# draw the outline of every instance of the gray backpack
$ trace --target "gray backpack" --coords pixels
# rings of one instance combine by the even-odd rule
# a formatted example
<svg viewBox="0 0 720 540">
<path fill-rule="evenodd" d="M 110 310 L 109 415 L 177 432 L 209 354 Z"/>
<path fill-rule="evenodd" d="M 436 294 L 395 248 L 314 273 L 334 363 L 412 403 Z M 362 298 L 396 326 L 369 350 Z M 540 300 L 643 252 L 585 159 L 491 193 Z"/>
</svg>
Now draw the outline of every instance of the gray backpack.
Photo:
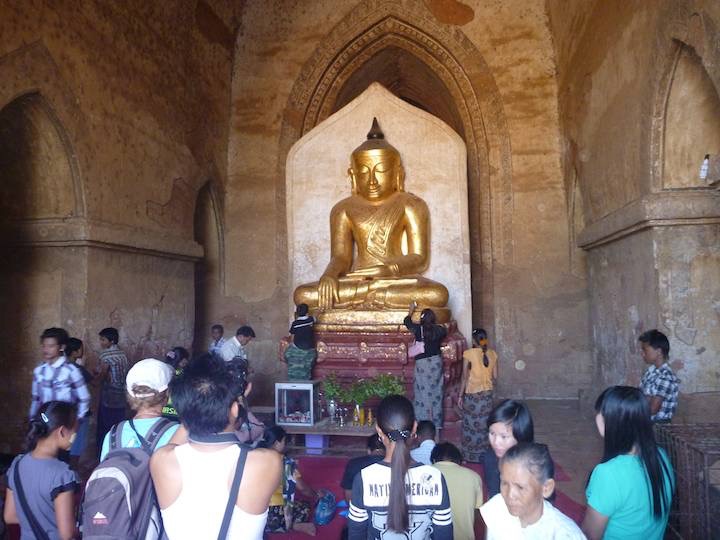
<svg viewBox="0 0 720 540">
<path fill-rule="evenodd" d="M 149 460 L 158 441 L 176 423 L 165 418 L 159 418 L 148 433 L 147 438 L 142 437 L 137 431 L 132 420 L 128 421 L 129 426 L 134 430 L 143 448 L 122 448 L 120 439 L 125 422 L 120 423 L 113 427 L 110 433 L 110 450 L 106 457 L 92 473 L 87 483 L 81 510 L 81 527 L 83 540 L 156 540 L 165 538 L 160 511 L 149 470 Z"/>
</svg>

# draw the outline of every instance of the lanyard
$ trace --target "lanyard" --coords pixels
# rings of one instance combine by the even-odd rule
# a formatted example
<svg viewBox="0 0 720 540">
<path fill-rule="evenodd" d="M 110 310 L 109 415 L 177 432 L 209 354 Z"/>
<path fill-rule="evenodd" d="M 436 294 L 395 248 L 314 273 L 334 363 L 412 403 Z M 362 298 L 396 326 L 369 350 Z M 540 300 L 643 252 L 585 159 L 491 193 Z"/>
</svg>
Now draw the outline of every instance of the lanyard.
<svg viewBox="0 0 720 540">
<path fill-rule="evenodd" d="M 189 435 L 188 440 L 191 442 L 202 444 L 240 444 L 240 443 L 235 434 L 231 432 L 224 432 L 222 433 L 217 433 L 206 435 Z"/>
</svg>

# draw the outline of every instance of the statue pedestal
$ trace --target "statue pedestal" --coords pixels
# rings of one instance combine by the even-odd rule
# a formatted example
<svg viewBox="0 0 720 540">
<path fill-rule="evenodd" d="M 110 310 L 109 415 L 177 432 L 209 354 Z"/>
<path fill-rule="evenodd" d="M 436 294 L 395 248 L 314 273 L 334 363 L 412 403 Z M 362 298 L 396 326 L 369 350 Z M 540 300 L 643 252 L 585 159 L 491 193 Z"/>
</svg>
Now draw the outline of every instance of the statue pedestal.
<svg viewBox="0 0 720 540">
<path fill-rule="evenodd" d="M 408 333 L 403 321 L 408 314 L 407 309 L 396 310 L 358 309 L 334 309 L 324 312 L 317 310 L 310 311 L 317 321 L 315 328 L 317 334 L 322 333 L 338 334 L 349 333 L 362 333 L 369 334 L 384 333 L 389 334 Z M 437 324 L 445 324 L 449 329 L 451 323 L 457 332 L 457 324 L 451 320 L 451 310 L 446 307 L 442 308 L 419 305 L 413 315 L 413 322 L 419 323 L 421 312 L 426 307 L 431 307 L 435 315 Z"/>
<path fill-rule="evenodd" d="M 407 351 L 414 338 L 412 334 L 404 328 L 385 332 L 352 331 L 316 331 L 318 358 L 313 373 L 313 379 L 322 379 L 333 373 L 341 383 L 349 384 L 361 378 L 372 377 L 382 373 L 388 373 L 402 378 L 406 388 L 406 396 L 411 400 L 413 396 L 414 368 L 414 360 L 408 357 Z M 445 426 L 459 419 L 454 406 L 457 401 L 462 370 L 462 355 L 466 347 L 466 341 L 463 335 L 459 332 L 455 320 L 445 324 L 449 334 L 442 347 L 444 382 L 444 396 L 443 405 Z"/>
</svg>

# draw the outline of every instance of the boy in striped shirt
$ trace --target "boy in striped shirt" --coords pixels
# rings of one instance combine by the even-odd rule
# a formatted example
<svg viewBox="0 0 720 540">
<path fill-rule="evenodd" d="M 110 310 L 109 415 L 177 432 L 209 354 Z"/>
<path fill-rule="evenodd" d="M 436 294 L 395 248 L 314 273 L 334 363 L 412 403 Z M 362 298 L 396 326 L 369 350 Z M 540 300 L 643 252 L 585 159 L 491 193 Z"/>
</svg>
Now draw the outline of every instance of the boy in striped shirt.
<svg viewBox="0 0 720 540">
<path fill-rule="evenodd" d="M 89 413 L 90 395 L 85 380 L 80 370 L 64 356 L 64 348 L 69 338 L 67 331 L 61 328 L 52 327 L 45 330 L 40 337 L 43 359 L 43 363 L 33 370 L 32 395 L 29 417 L 33 418 L 44 403 L 51 401 L 63 401 L 76 404 L 78 408 L 78 419 L 83 418 Z"/>
</svg>

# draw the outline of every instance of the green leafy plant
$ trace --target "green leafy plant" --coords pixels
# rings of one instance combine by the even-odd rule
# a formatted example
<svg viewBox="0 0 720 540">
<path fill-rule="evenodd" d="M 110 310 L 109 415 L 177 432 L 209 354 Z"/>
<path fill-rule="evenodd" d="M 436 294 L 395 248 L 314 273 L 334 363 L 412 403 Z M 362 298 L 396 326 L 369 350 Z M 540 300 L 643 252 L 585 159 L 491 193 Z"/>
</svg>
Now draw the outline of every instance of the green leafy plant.
<svg viewBox="0 0 720 540">
<path fill-rule="evenodd" d="M 381 374 L 375 377 L 368 379 L 361 379 L 353 383 L 347 388 L 342 386 L 335 375 L 331 374 L 323 382 L 325 398 L 329 400 L 333 399 L 340 402 L 362 404 L 375 397 L 382 399 L 388 395 L 397 394 L 403 395 L 405 392 L 404 384 L 400 378 L 389 374 Z"/>
<path fill-rule="evenodd" d="M 327 400 L 344 401 L 346 397 L 346 392 L 337 379 L 336 374 L 332 374 L 327 376 L 323 382 L 324 395 Z"/>
</svg>

